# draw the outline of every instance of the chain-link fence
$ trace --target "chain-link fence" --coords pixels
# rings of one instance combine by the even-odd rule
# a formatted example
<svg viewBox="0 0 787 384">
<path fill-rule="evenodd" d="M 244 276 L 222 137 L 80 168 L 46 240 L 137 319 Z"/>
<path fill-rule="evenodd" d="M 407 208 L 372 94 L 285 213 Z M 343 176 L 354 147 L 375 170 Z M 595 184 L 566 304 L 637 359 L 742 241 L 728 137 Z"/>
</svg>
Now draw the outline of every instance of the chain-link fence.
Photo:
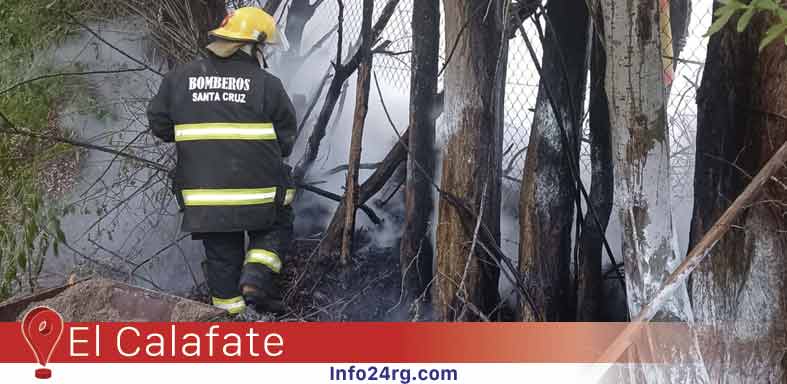
<svg viewBox="0 0 787 384">
<path fill-rule="evenodd" d="M 668 114 L 671 137 L 673 191 L 676 198 L 688 198 L 691 191 L 693 171 L 696 122 L 696 93 L 701 77 L 705 59 L 707 40 L 704 36 L 712 19 L 712 1 L 708 0 L 693 0 L 685 46 L 678 56 L 668 102 Z M 523 39 L 518 36 L 510 40 L 505 103 L 505 117 L 504 168 L 510 168 L 508 194 L 516 194 L 518 187 L 516 180 L 521 178 L 539 85 L 539 77 Z M 390 89 L 400 91 L 404 97 L 409 94 L 410 78 L 410 60 L 412 0 L 402 0 L 382 36 L 382 40 L 392 42 L 388 48 L 390 55 L 378 55 L 375 59 L 374 69 L 381 82 L 386 82 Z M 344 33 L 346 45 L 349 49 L 357 40 L 360 29 L 362 0 L 344 0 Z M 328 0 L 320 8 L 313 19 L 311 28 L 327 31 L 333 27 L 339 13 L 338 2 Z M 530 20 L 523 26 L 534 43 L 537 56 L 541 55 L 536 29 Z M 583 145 L 582 160 L 584 172 L 588 172 L 589 166 L 588 145 Z M 445 42 L 443 36 L 441 56 L 445 61 Z M 379 14 L 382 5 L 375 6 L 375 15 Z"/>
</svg>

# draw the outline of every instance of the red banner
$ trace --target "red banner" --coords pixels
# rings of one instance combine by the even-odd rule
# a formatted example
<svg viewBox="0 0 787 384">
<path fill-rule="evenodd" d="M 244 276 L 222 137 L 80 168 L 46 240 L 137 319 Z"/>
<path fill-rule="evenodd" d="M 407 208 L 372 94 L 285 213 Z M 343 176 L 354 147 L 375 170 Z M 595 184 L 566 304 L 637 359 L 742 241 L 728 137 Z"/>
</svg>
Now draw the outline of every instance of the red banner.
<svg viewBox="0 0 787 384">
<path fill-rule="evenodd" d="M 289 362 L 322 363 L 344 362 L 439 363 L 594 363 L 625 325 L 596 323 L 448 323 L 66 323 L 49 362 L 157 362 L 162 363 L 185 362 Z M 0 350 L 0 362 L 36 362 L 35 356 L 22 334 L 20 323 L 1 323 L 0 338 L 5 344 Z M 660 334 L 669 336 L 670 340 L 678 340 L 687 333 L 681 324 L 648 325 L 649 332 L 663 328 Z"/>
</svg>

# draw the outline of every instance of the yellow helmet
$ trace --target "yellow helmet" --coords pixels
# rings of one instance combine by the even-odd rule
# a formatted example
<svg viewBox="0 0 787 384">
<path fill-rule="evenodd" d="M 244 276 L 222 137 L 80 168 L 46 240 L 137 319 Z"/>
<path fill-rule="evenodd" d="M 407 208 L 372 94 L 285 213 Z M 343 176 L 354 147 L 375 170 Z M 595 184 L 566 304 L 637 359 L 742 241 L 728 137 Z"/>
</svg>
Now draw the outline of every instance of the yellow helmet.
<svg viewBox="0 0 787 384">
<path fill-rule="evenodd" d="M 220 27 L 209 32 L 213 36 L 226 40 L 238 42 L 262 42 L 273 45 L 282 44 L 286 44 L 286 40 L 278 29 L 275 19 L 269 14 L 260 8 L 254 7 L 243 7 L 229 13 L 222 22 Z"/>
</svg>

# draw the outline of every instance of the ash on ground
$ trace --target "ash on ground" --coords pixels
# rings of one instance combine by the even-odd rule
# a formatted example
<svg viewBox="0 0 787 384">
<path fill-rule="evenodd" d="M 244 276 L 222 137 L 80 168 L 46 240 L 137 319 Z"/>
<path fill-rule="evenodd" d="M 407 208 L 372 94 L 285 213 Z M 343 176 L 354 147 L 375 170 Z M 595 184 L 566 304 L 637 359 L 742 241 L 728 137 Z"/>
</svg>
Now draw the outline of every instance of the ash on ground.
<svg viewBox="0 0 787 384">
<path fill-rule="evenodd" d="M 370 239 L 362 239 L 356 236 L 357 243 L 368 244 L 355 252 L 348 266 L 339 266 L 338 259 L 320 260 L 316 251 L 319 241 L 297 241 L 292 254 L 287 261 L 288 269 L 283 277 L 285 289 L 288 293 L 285 301 L 292 311 L 283 317 L 284 321 L 408 321 L 410 305 L 402 300 L 398 249 L 391 247 L 381 247 L 369 243 Z"/>
</svg>

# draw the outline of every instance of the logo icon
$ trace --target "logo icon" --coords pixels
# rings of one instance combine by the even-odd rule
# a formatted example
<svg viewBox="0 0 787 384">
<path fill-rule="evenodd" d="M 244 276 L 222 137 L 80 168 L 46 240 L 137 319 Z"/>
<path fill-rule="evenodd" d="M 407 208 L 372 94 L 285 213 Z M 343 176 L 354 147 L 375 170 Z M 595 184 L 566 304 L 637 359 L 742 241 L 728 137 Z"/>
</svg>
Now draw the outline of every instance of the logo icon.
<svg viewBox="0 0 787 384">
<path fill-rule="evenodd" d="M 35 355 L 36 359 L 44 368 L 35 369 L 35 377 L 41 379 L 49 379 L 52 375 L 52 371 L 45 366 L 49 361 L 56 346 L 61 338 L 64 326 L 64 321 L 60 314 L 50 308 L 41 306 L 34 308 L 26 314 L 22 322 L 22 333 L 28 344 Z"/>
</svg>

